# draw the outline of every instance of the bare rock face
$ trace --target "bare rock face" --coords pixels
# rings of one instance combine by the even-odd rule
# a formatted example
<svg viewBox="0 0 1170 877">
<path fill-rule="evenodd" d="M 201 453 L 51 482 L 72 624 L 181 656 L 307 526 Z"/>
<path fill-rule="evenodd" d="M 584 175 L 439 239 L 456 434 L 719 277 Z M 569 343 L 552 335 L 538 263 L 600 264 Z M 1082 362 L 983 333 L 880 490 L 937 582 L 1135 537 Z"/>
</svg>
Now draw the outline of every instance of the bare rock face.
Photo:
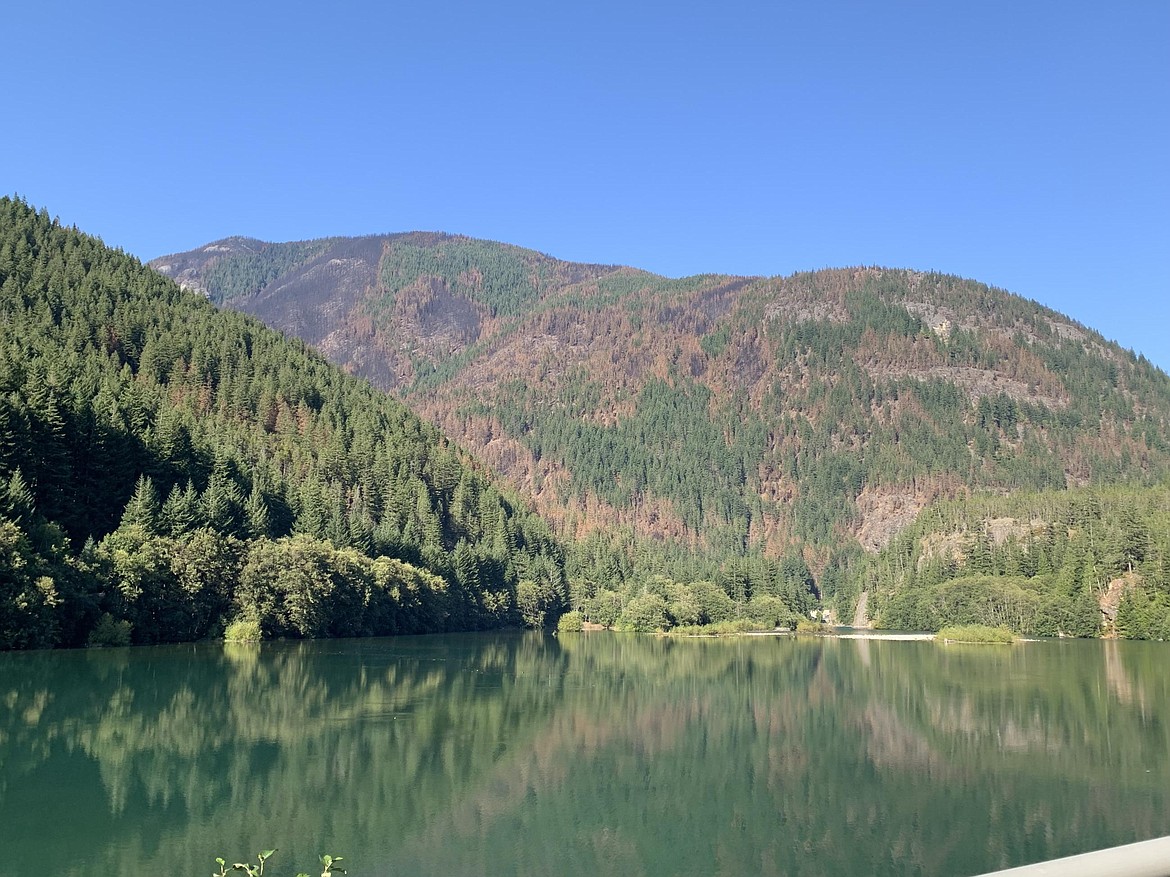
<svg viewBox="0 0 1170 877">
<path fill-rule="evenodd" d="M 857 539 L 866 551 L 876 552 L 887 546 L 893 538 L 914 520 L 928 501 L 927 495 L 910 490 L 900 490 L 893 488 L 873 489 L 866 487 L 858 497 L 856 503 L 861 522 L 857 529 Z"/>
<path fill-rule="evenodd" d="M 182 287 L 199 293 L 205 296 L 210 296 L 211 292 L 205 280 L 206 272 L 211 265 L 227 256 L 257 253 L 267 245 L 259 240 L 243 237 L 232 237 L 206 245 L 198 250 L 162 257 L 151 262 L 151 267 L 175 280 Z"/>
<path fill-rule="evenodd" d="M 1138 573 L 1130 571 L 1110 581 L 1108 585 L 1099 597 L 1099 601 L 1103 622 L 1107 630 L 1115 632 L 1115 626 L 1120 603 L 1125 593 L 1140 584 L 1142 578 Z"/>
</svg>

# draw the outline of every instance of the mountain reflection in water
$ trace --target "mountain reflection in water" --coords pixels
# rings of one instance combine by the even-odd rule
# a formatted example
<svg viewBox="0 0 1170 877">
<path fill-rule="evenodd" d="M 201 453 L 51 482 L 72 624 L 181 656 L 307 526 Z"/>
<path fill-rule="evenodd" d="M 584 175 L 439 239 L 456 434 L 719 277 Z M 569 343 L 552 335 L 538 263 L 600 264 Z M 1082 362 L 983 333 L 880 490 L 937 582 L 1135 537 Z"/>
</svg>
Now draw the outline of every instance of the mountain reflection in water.
<svg viewBox="0 0 1170 877">
<path fill-rule="evenodd" d="M 272 869 L 284 874 L 312 866 L 320 852 L 344 855 L 354 875 L 694 874 L 889 875 L 974 873 L 1170 833 L 1170 682 L 1160 668 L 1170 653 L 1163 644 L 1068 641 L 968 647 L 919 642 L 775 638 L 680 640 L 604 633 L 579 635 L 497 634 L 0 655 L 0 839 L 9 875 L 204 873 L 218 854 L 238 862 L 262 848 L 279 847 Z"/>
</svg>

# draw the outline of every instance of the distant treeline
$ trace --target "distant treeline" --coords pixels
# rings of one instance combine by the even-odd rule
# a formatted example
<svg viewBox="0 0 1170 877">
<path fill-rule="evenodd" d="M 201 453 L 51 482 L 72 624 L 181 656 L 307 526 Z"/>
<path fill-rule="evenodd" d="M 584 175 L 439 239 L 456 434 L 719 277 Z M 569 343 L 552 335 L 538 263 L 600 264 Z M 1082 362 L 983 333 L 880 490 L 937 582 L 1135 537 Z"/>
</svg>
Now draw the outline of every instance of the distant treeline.
<svg viewBox="0 0 1170 877">
<path fill-rule="evenodd" d="M 1170 486 L 1147 488 L 1118 486 L 1000 497 L 976 497 L 930 507 L 884 551 L 866 563 L 856 583 L 871 592 L 870 611 L 882 627 L 933 630 L 949 624 L 1003 625 L 1023 634 L 1089 636 L 1111 633 L 1130 638 L 1170 640 Z"/>
</svg>

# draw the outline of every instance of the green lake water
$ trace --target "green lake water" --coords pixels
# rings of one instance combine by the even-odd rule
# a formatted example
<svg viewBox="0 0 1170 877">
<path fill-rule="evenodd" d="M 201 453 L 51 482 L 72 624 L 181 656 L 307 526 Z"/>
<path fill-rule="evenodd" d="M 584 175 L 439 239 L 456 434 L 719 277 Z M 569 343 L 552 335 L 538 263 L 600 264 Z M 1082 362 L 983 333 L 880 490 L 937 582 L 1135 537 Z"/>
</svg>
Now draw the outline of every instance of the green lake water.
<svg viewBox="0 0 1170 877">
<path fill-rule="evenodd" d="M 5 875 L 209 875 L 217 854 L 235 862 L 265 847 L 279 847 L 266 873 L 277 877 L 312 869 L 320 852 L 344 855 L 352 875 L 961 875 L 1170 834 L 1170 645 L 1069 640 L 996 646 L 805 638 L 678 640 L 608 633 L 549 636 L 516 633 L 384 639 L 0 654 L 0 855 Z"/>
</svg>

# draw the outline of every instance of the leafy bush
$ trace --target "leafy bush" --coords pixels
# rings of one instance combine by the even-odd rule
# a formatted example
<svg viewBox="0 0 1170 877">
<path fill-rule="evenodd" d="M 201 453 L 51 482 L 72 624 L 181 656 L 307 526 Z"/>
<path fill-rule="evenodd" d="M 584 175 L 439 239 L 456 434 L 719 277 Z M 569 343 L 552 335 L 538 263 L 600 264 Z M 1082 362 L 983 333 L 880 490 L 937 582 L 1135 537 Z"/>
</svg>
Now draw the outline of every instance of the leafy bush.
<svg viewBox="0 0 1170 877">
<path fill-rule="evenodd" d="M 521 579 L 517 585 L 516 592 L 516 603 L 521 619 L 528 628 L 542 629 L 564 605 L 564 596 L 553 583 L 546 581 L 536 581 L 529 579 Z"/>
<path fill-rule="evenodd" d="M 238 618 L 227 626 L 223 639 L 227 642 L 258 642 L 263 638 L 259 621 L 253 618 Z"/>
<path fill-rule="evenodd" d="M 792 627 L 797 623 L 797 616 L 785 602 L 777 597 L 764 594 L 754 595 L 747 605 L 746 610 L 747 616 L 766 628 L 774 628 L 782 625 Z"/>
<path fill-rule="evenodd" d="M 557 628 L 558 632 L 580 632 L 583 628 L 583 621 L 581 613 L 575 610 L 572 610 L 563 614 L 558 621 Z"/>
<path fill-rule="evenodd" d="M 131 625 L 130 621 L 116 619 L 109 613 L 104 613 L 99 619 L 95 627 L 88 637 L 87 646 L 92 647 L 118 647 L 129 646 L 131 641 Z"/>
<path fill-rule="evenodd" d="M 653 632 L 667 629 L 670 625 L 667 613 L 667 603 L 661 596 L 654 594 L 643 594 L 629 601 L 626 606 L 619 621 L 619 625 L 621 629 L 637 632 Z"/>
<path fill-rule="evenodd" d="M 716 623 L 730 620 L 736 616 L 736 607 L 730 596 L 720 586 L 708 581 L 696 581 L 689 586 L 701 610 L 701 620 L 706 623 Z"/>
<path fill-rule="evenodd" d="M 669 631 L 670 635 L 685 636 L 725 636 L 749 633 L 770 632 L 774 626 L 748 618 L 738 618 L 704 625 L 692 625 L 676 627 Z"/>
<path fill-rule="evenodd" d="M 829 632 L 832 629 L 827 624 L 809 619 L 801 618 L 796 623 L 795 631 L 799 634 L 817 634 Z"/>
<path fill-rule="evenodd" d="M 700 624 L 703 614 L 702 609 L 697 600 L 691 587 L 685 584 L 675 583 L 670 583 L 667 587 L 668 612 L 674 625 L 679 626 L 694 626 Z"/>
<path fill-rule="evenodd" d="M 612 628 L 622 613 L 622 603 L 620 595 L 612 590 L 602 589 L 592 598 L 587 601 L 586 608 L 586 614 L 589 620 L 608 628 Z"/>
</svg>

